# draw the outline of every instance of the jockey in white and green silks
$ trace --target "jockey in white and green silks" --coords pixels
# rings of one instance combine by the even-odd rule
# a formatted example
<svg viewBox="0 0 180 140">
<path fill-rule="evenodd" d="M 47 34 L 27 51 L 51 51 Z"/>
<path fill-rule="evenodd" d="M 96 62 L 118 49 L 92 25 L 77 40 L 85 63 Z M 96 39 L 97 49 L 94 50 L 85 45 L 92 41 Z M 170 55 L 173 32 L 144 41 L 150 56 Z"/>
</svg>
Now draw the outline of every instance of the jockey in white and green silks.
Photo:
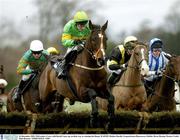
<svg viewBox="0 0 180 140">
<path fill-rule="evenodd" d="M 38 69 L 42 66 L 48 63 L 49 53 L 45 50 L 44 50 L 42 42 L 38 40 L 33 40 L 30 45 L 30 49 L 26 52 L 20 60 L 18 64 L 17 70 L 17 74 L 23 75 L 22 76 L 22 78 L 19 84 L 18 90 L 17 91 L 13 97 L 13 100 L 16 102 L 20 100 L 20 95 L 22 94 L 21 92 L 24 87 L 24 85 L 29 78 L 30 78 L 33 73 L 37 73 Z"/>
<path fill-rule="evenodd" d="M 89 19 L 87 15 L 84 11 L 79 11 L 75 14 L 74 19 L 70 20 L 64 27 L 62 37 L 62 43 L 64 47 L 68 48 L 67 52 L 66 53 L 62 62 L 59 62 L 54 65 L 54 67 L 56 70 L 58 74 L 58 78 L 62 78 L 64 75 L 65 77 L 64 70 L 66 66 L 69 62 L 66 61 L 74 61 L 70 58 L 71 59 L 67 59 L 68 56 L 68 58 L 72 56 L 72 55 L 76 57 L 77 51 L 78 51 L 80 47 L 78 46 L 82 45 L 82 41 L 86 40 L 89 36 L 91 32 L 91 31 L 88 24 Z"/>
</svg>

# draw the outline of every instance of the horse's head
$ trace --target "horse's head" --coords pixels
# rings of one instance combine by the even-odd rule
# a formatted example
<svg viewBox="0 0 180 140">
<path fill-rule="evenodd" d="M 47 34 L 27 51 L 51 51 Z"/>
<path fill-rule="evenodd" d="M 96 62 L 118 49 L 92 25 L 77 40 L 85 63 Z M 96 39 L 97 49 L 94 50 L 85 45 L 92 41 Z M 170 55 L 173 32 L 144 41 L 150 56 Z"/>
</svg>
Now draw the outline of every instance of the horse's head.
<svg viewBox="0 0 180 140">
<path fill-rule="evenodd" d="M 138 42 L 136 46 L 133 51 L 133 54 L 138 66 L 136 67 L 140 69 L 140 74 L 143 76 L 147 75 L 149 71 L 149 67 L 147 63 L 148 51 L 147 47 L 144 43 Z"/>
<path fill-rule="evenodd" d="M 168 58 L 169 60 L 169 62 L 167 66 L 167 70 L 168 68 L 169 70 L 170 71 L 172 75 L 171 74 L 172 78 L 174 78 L 175 81 L 178 82 L 178 83 L 180 87 L 180 56 L 173 56 Z"/>
<path fill-rule="evenodd" d="M 93 59 L 95 59 L 97 63 L 98 66 L 101 66 L 105 64 L 105 51 L 107 44 L 106 45 L 107 38 L 105 32 L 105 31 L 107 27 L 108 21 L 106 21 L 106 23 L 102 26 L 92 24 L 90 20 L 89 25 L 89 26 L 91 30 L 91 34 L 87 42 L 87 48 L 91 54 Z"/>
</svg>

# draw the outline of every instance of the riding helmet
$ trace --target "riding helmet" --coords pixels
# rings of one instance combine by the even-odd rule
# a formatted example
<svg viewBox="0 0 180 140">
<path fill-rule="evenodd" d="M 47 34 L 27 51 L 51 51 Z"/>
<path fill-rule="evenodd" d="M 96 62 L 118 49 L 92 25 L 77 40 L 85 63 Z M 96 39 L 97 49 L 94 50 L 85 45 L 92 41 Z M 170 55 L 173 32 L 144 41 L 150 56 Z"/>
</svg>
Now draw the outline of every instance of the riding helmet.
<svg viewBox="0 0 180 140">
<path fill-rule="evenodd" d="M 39 40 L 33 40 L 30 45 L 30 50 L 36 52 L 41 51 L 45 48 L 43 48 L 43 43 Z"/>
<path fill-rule="evenodd" d="M 163 48 L 163 43 L 161 39 L 157 38 L 153 38 L 152 40 L 151 38 L 149 45 L 151 51 L 153 48 Z"/>
<path fill-rule="evenodd" d="M 79 22 L 87 22 L 89 19 L 87 14 L 85 13 L 87 12 L 82 11 L 78 11 L 74 16 L 74 20 L 76 23 Z"/>
</svg>

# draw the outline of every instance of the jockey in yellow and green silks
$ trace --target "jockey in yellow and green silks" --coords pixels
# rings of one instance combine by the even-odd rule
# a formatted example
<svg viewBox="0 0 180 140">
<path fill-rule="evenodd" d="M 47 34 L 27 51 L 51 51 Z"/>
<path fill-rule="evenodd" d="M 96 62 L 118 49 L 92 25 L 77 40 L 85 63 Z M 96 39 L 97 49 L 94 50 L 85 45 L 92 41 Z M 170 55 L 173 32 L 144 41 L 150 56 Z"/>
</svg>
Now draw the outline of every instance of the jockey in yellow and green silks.
<svg viewBox="0 0 180 140">
<path fill-rule="evenodd" d="M 89 21 L 87 14 L 83 11 L 79 11 L 75 14 L 74 19 L 70 20 L 64 27 L 62 37 L 62 43 L 64 47 L 71 48 L 74 46 L 79 44 L 80 42 L 81 44 L 80 40 L 86 40 L 88 36 L 89 36 L 91 31 L 90 30 L 88 24 L 88 19 Z"/>
<path fill-rule="evenodd" d="M 39 40 L 33 40 L 30 45 L 30 49 L 27 51 L 25 53 L 20 60 L 18 64 L 17 70 L 17 74 L 22 75 L 22 78 L 19 84 L 19 86 L 17 92 L 14 94 L 13 99 L 15 102 L 20 101 L 20 96 L 23 88 L 26 83 L 26 81 L 30 78 L 32 74 L 37 73 L 37 70 L 41 68 L 44 65 L 48 63 L 49 53 L 45 50 L 44 50 L 42 42 Z"/>
<path fill-rule="evenodd" d="M 78 11 L 74 16 L 74 18 L 67 23 L 64 27 L 62 37 L 62 45 L 68 49 L 64 57 L 63 61 L 59 62 L 54 65 L 55 70 L 56 69 L 58 76 L 58 78 L 61 78 L 65 76 L 64 70 L 66 66 L 69 62 L 66 61 L 73 61 L 71 58 L 72 55 L 76 57 L 77 52 L 79 52 L 81 48 L 81 45 L 83 45 L 83 43 L 89 36 L 91 32 L 90 28 L 89 27 L 89 19 L 87 15 L 84 11 Z M 69 58 L 70 56 L 70 59 L 66 59 Z"/>
</svg>

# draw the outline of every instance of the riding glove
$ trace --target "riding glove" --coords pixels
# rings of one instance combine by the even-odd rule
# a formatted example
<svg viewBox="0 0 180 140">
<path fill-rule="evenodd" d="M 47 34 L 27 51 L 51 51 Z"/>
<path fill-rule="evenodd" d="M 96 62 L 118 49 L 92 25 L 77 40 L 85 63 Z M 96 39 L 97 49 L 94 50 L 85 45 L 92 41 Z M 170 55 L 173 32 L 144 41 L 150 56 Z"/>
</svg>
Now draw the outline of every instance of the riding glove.
<svg viewBox="0 0 180 140">
<path fill-rule="evenodd" d="M 40 72 L 36 69 L 33 69 L 32 72 L 33 73 L 37 73 Z"/>
<path fill-rule="evenodd" d="M 161 75 L 162 73 L 163 72 L 159 70 L 154 73 L 157 75 Z"/>
<path fill-rule="evenodd" d="M 73 44 L 74 43 L 76 45 L 78 45 L 82 43 L 82 41 L 80 40 L 74 40 Z"/>
</svg>

